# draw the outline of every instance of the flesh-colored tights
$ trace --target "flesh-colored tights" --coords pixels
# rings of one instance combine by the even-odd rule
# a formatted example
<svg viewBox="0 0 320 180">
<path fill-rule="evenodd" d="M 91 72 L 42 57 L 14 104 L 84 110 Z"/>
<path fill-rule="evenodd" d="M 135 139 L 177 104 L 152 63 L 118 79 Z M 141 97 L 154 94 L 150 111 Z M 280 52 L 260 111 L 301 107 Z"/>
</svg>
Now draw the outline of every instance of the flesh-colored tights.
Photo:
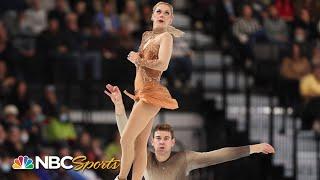
<svg viewBox="0 0 320 180">
<path fill-rule="evenodd" d="M 146 169 L 147 161 L 147 144 L 149 136 L 151 132 L 154 117 L 156 116 L 160 109 L 160 108 L 144 102 L 140 100 L 139 102 L 135 103 L 124 130 L 120 141 L 122 153 L 120 170 L 119 179 L 126 179 L 133 163 L 132 180 L 141 180 L 143 176 L 144 170 Z"/>
</svg>

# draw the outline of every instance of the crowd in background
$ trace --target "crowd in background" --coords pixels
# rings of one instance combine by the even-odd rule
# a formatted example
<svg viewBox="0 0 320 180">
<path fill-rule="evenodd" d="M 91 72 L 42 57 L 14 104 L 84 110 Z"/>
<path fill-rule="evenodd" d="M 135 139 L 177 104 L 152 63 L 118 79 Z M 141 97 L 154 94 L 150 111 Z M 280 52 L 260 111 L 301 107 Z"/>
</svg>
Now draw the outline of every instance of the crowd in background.
<svg viewBox="0 0 320 180">
<path fill-rule="evenodd" d="M 19 155 L 40 156 L 57 154 L 61 156 L 70 155 L 74 156 L 85 155 L 92 161 L 111 159 L 109 157 L 120 157 L 119 135 L 115 135 L 114 141 L 107 141 L 102 138 L 95 137 L 85 129 L 70 122 L 68 108 L 58 99 L 54 83 L 60 80 L 69 82 L 87 79 L 91 81 L 108 81 L 103 64 L 107 62 L 125 62 L 128 52 L 137 49 L 143 32 L 151 29 L 151 21 L 152 5 L 158 1 L 149 0 L 30 0 L 1 1 L 0 10 L 0 121 L 0 179 L 4 179 L 11 175 L 11 161 Z M 303 129 L 320 128 L 320 99 L 320 46 L 319 42 L 320 28 L 320 1 L 311 0 L 190 0 L 186 13 L 191 17 L 193 26 L 213 35 L 217 47 L 232 54 L 236 68 L 245 69 L 258 62 L 255 48 L 262 44 L 267 44 L 277 49 L 277 71 L 280 77 L 273 89 L 278 92 L 281 105 L 301 110 L 300 114 L 303 119 Z M 192 69 L 191 57 L 192 51 L 184 39 L 175 41 L 172 58 L 168 71 L 164 74 L 169 86 L 186 90 L 191 77 Z M 41 169 L 36 171 L 25 171 L 13 175 L 27 177 L 32 180 L 38 177 L 47 177 L 68 179 L 73 178 L 83 179 L 85 177 L 93 179 L 98 175 L 104 179 L 113 178 L 116 172 L 109 171 L 87 171 L 81 173 L 70 171 L 48 171 Z M 28 89 L 28 83 L 40 83 L 46 85 L 40 99 L 33 99 Z M 110 76 L 116 73 L 121 74 L 112 66 L 107 68 Z"/>
<path fill-rule="evenodd" d="M 302 117 L 303 123 L 302 125 L 303 129 L 309 129 L 313 127 L 319 131 L 320 123 L 320 110 L 319 106 L 320 88 L 320 12 L 320 2 L 315 0 L 242 0 L 238 1 L 232 0 L 220 0 L 217 4 L 215 14 L 216 19 L 215 24 L 216 28 L 213 32 L 218 46 L 225 50 L 229 51 L 233 57 L 236 67 L 254 72 L 256 83 L 266 89 L 266 82 L 258 84 L 259 77 L 267 77 L 269 81 L 272 81 L 272 90 L 278 94 L 281 106 L 294 108 L 296 114 Z M 261 62 L 260 59 L 265 59 L 270 62 Z M 262 47 L 265 51 L 260 51 Z"/>
</svg>

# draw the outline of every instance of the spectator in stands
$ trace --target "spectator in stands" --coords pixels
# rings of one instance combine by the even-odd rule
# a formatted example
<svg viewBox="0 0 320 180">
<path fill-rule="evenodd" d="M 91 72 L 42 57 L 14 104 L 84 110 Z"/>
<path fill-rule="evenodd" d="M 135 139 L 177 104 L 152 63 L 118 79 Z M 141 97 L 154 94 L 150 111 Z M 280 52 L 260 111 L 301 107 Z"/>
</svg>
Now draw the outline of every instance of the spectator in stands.
<svg viewBox="0 0 320 180">
<path fill-rule="evenodd" d="M 58 146 L 59 146 L 57 149 L 57 151 L 59 155 L 59 157 L 69 156 L 71 155 L 70 148 L 67 142 L 63 141 L 61 142 L 60 142 Z"/>
<path fill-rule="evenodd" d="M 86 1 L 82 0 L 81 1 L 77 1 L 75 4 L 75 13 L 77 14 L 78 18 L 78 24 L 81 31 L 87 32 L 89 31 L 91 26 L 92 26 L 93 17 L 92 12 L 90 12 L 88 8 L 88 4 L 86 4 L 90 1 Z"/>
<path fill-rule="evenodd" d="M 264 23 L 264 27 L 268 40 L 275 43 L 280 45 L 284 45 L 288 42 L 289 34 L 286 22 L 282 19 L 279 16 L 277 8 L 273 5 L 270 5 L 268 9 L 269 16 L 265 19 Z"/>
<path fill-rule="evenodd" d="M 238 1 L 230 0 L 220 0 L 217 2 L 216 9 L 216 16 L 215 14 L 216 22 L 216 33 L 215 38 L 217 42 L 218 47 L 219 46 L 223 45 L 222 42 L 224 40 L 231 42 L 232 32 L 232 26 L 238 16 Z"/>
<path fill-rule="evenodd" d="M 8 97 L 12 90 L 16 82 L 16 78 L 15 78 L 12 76 L 10 74 L 7 69 L 7 66 L 5 61 L 0 60 L 0 108 L 2 103 L 2 105 L 6 102 Z"/>
<path fill-rule="evenodd" d="M 91 137 L 89 133 L 90 132 L 85 131 L 81 133 L 80 137 L 78 143 L 79 141 L 79 146 L 81 151 L 84 152 L 86 152 L 90 150 L 91 146 Z"/>
<path fill-rule="evenodd" d="M 289 80 L 292 80 L 299 81 L 299 80 L 310 72 L 310 65 L 308 60 L 307 57 L 303 56 L 299 45 L 297 44 L 293 44 L 292 47 L 292 52 L 291 57 L 287 57 L 282 61 L 281 70 L 281 75 L 285 78 Z"/>
<path fill-rule="evenodd" d="M 105 156 L 105 158 L 110 160 L 111 158 L 120 159 L 121 157 L 121 149 L 120 140 L 120 136 L 119 132 L 115 132 L 114 135 L 113 141 L 106 146 L 104 150 Z"/>
<path fill-rule="evenodd" d="M 84 156 L 85 155 L 79 148 L 75 147 L 74 147 L 72 152 L 72 156 L 75 157 L 80 156 Z"/>
<path fill-rule="evenodd" d="M 301 81 L 300 86 L 300 90 L 301 94 L 306 102 L 302 115 L 302 128 L 305 129 L 310 129 L 313 125 L 318 131 L 320 116 L 320 61 L 315 61 L 313 62 L 312 63 L 312 73 L 304 77 Z"/>
<path fill-rule="evenodd" d="M 78 146 L 79 146 L 78 148 L 84 153 L 88 160 L 93 161 L 97 160 L 96 159 L 95 153 L 94 152 L 92 148 L 92 138 L 89 132 L 85 131 L 81 133 L 78 141 L 79 142 Z"/>
<path fill-rule="evenodd" d="M 6 149 L 9 154 L 9 156 L 13 157 L 17 157 L 20 155 L 24 155 L 25 153 L 26 148 L 24 145 L 28 140 L 28 133 L 27 135 L 26 131 L 21 131 L 18 126 L 10 126 L 12 127 L 8 128 L 8 136 L 7 140 L 5 144 Z"/>
<path fill-rule="evenodd" d="M 15 64 L 18 78 L 21 79 L 27 80 L 28 82 L 33 81 L 37 77 L 34 72 L 37 72 L 37 67 L 39 66 L 34 67 L 35 61 L 36 59 L 35 54 L 36 56 L 35 45 L 35 35 L 39 35 L 40 31 L 36 33 L 32 31 L 33 24 L 30 23 L 37 20 L 28 20 L 27 17 L 26 12 L 23 11 L 18 13 L 18 17 L 15 19 L 16 23 L 11 32 L 12 38 L 12 43 L 17 52 L 14 59 Z M 37 19 L 36 13 L 32 15 L 33 11 L 30 16 L 31 17 Z M 47 19 L 46 14 L 45 14 L 44 18 Z M 46 27 L 47 23 L 46 25 L 43 27 Z"/>
<path fill-rule="evenodd" d="M 299 81 L 306 75 L 311 72 L 310 71 L 311 69 L 308 59 L 302 54 L 300 46 L 297 44 L 293 44 L 291 50 L 291 56 L 287 57 L 285 57 L 282 61 L 280 70 L 281 78 L 279 90 L 280 96 L 280 100 L 281 104 L 286 106 L 286 107 L 290 106 L 295 108 L 296 107 L 300 104 Z"/>
<path fill-rule="evenodd" d="M 21 127 L 26 130 L 28 131 L 30 138 L 29 143 L 31 146 L 29 147 L 36 147 L 41 144 L 42 140 L 41 125 L 42 125 L 44 120 L 45 120 L 45 116 L 42 114 L 42 110 L 40 105 L 36 104 L 32 104 L 28 110 L 26 117 L 23 118 L 22 125 Z"/>
<path fill-rule="evenodd" d="M 261 37 L 263 33 L 261 31 L 261 27 L 259 23 L 253 16 L 252 12 L 252 8 L 248 5 L 244 5 L 242 9 L 242 16 L 234 23 L 233 28 L 233 35 L 235 36 L 236 40 L 237 48 L 240 54 L 239 55 L 238 63 L 243 66 L 245 61 L 249 60 L 253 61 L 252 47 L 253 43 L 257 40 L 256 39 Z"/>
<path fill-rule="evenodd" d="M 75 13 L 70 13 L 66 15 L 67 30 L 63 31 L 61 30 L 58 22 L 56 18 L 49 19 L 49 28 L 41 34 L 39 38 L 37 43 L 38 51 L 43 59 L 45 60 L 45 67 L 48 76 L 47 83 L 53 83 L 55 78 L 59 78 L 64 81 L 69 81 L 75 78 L 76 74 L 75 72 L 76 66 L 76 61 L 79 55 L 82 39 L 80 32 L 78 32 L 77 17 Z M 55 73 L 57 69 L 59 69 L 59 73 Z"/>
<path fill-rule="evenodd" d="M 1 155 L 0 153 L 0 162 L 1 160 L 0 169 L 0 177 L 1 179 L 12 178 L 14 176 L 13 173 L 10 173 L 12 169 L 11 167 L 13 159 L 12 158 L 7 155 L 9 154 L 5 154 Z"/>
<path fill-rule="evenodd" d="M 307 33 L 303 28 L 299 27 L 296 27 L 298 28 L 294 29 L 294 33 L 293 42 L 299 44 L 301 48 L 301 52 L 307 56 L 309 60 L 312 56 L 312 48 L 314 43 L 313 43 L 311 39 L 309 42 Z"/>
<path fill-rule="evenodd" d="M 90 65 L 91 69 L 92 79 L 96 80 L 100 80 L 102 75 L 102 70 L 101 66 L 102 62 L 102 54 L 105 49 L 105 45 L 114 46 L 114 41 L 111 41 L 112 37 L 107 36 L 102 33 L 102 31 L 101 27 L 97 24 L 96 24 L 91 27 L 91 28 L 87 37 L 84 37 L 83 42 L 83 48 L 87 50 L 82 53 L 81 54 L 81 58 L 78 58 L 77 67 L 78 65 L 78 78 L 81 80 L 87 79 L 85 77 L 87 66 Z M 114 55 L 110 50 L 110 58 L 114 58 Z"/>
<path fill-rule="evenodd" d="M 103 33 L 102 30 L 101 26 L 98 24 L 94 24 L 91 28 L 90 34 L 85 43 L 87 51 L 93 53 L 102 55 L 105 59 L 110 60 L 112 59 L 113 60 L 117 58 L 118 57 L 117 50 L 118 46 L 118 42 L 117 39 L 111 36 L 109 36 Z"/>
<path fill-rule="evenodd" d="M 126 2 L 126 4 L 124 12 L 122 13 L 120 17 L 121 27 L 121 36 L 119 37 L 120 45 L 126 52 L 130 51 L 130 50 L 135 48 L 135 38 L 133 37 L 138 37 L 135 35 L 139 34 L 140 27 L 139 25 L 140 19 L 140 15 L 138 10 L 136 6 L 136 2 L 132 0 Z"/>
<path fill-rule="evenodd" d="M 294 27 L 297 28 L 297 27 L 302 28 L 306 33 L 308 42 L 309 41 L 313 41 L 316 37 L 317 33 L 316 32 L 316 25 L 314 21 L 313 21 L 311 16 L 310 15 L 309 11 L 306 9 L 301 9 L 300 13 L 299 11 L 299 15 L 296 19 L 294 23 Z"/>
<path fill-rule="evenodd" d="M 99 24 L 103 29 L 104 32 L 111 35 L 117 35 L 120 29 L 120 21 L 117 15 L 113 12 L 111 3 L 107 1 L 103 3 L 103 10 L 97 14 L 96 14 L 95 18 L 95 22 Z"/>
<path fill-rule="evenodd" d="M 76 14 L 72 12 L 66 15 L 66 19 L 65 20 L 66 24 L 66 28 L 65 31 L 62 31 L 62 43 L 60 49 L 60 54 L 56 55 L 55 59 L 57 64 L 56 64 L 62 76 L 58 78 L 64 79 L 71 80 L 76 78 L 77 77 L 75 72 L 78 72 L 78 77 L 80 72 L 76 70 L 78 69 L 75 67 L 83 61 L 83 58 L 81 54 L 81 53 L 83 49 L 84 42 L 84 38 L 82 33 L 80 31 L 78 24 L 78 19 L 77 14 Z"/>
<path fill-rule="evenodd" d="M 319 12 L 320 6 L 320 2 L 316 0 L 295 0 L 294 2 L 295 12 L 300 12 L 302 9 L 306 9 L 310 13 L 312 20 L 315 20 L 319 18 Z"/>
<path fill-rule="evenodd" d="M 14 74 L 15 72 L 14 56 L 16 53 L 16 52 L 13 47 L 8 35 L 7 32 L 6 28 L 3 22 L 1 20 L 0 22 L 0 60 L 5 61 L 8 68 L 8 71 Z"/>
<path fill-rule="evenodd" d="M 14 105 L 6 105 L 3 110 L 4 117 L 5 118 L 1 121 L 0 122 L 4 125 L 5 129 L 9 129 L 9 127 L 14 126 L 19 126 L 21 122 L 20 121 L 18 118 L 19 112 L 18 108 Z"/>
<path fill-rule="evenodd" d="M 190 81 L 192 72 L 192 61 L 191 57 L 192 55 L 192 51 L 189 46 L 185 39 L 181 38 L 180 39 L 176 39 L 174 45 L 173 44 L 172 60 L 171 60 L 167 71 L 166 72 L 167 79 L 170 86 L 173 87 L 187 91 L 189 90 Z"/>
<path fill-rule="evenodd" d="M 128 0 L 130 1 L 126 1 L 126 4 L 124 12 L 120 15 L 121 27 L 122 25 L 122 31 L 124 31 L 124 34 L 127 34 L 131 36 L 136 34 L 140 29 L 139 23 L 140 21 L 140 16 L 139 11 L 137 8 L 136 1 L 132 0 Z"/>
<path fill-rule="evenodd" d="M 58 20 L 58 19 L 53 18 L 48 20 L 49 24 L 47 29 L 40 34 L 37 39 L 37 51 L 38 55 L 44 62 L 44 69 L 43 74 L 45 75 L 46 79 L 44 79 L 46 83 L 51 84 L 53 83 L 54 79 L 54 61 L 56 55 L 62 53 L 64 48 L 63 49 L 62 43 L 60 26 Z"/>
<path fill-rule="evenodd" d="M 104 159 L 103 158 L 104 153 L 103 155 L 103 153 L 101 140 L 98 138 L 94 138 L 92 139 L 91 148 L 95 156 L 95 159 L 96 161 Z"/>
<path fill-rule="evenodd" d="M 0 155 L 4 153 L 5 153 L 5 148 L 4 144 L 7 137 L 7 135 L 6 130 L 5 130 L 3 125 L 0 123 Z M 1 157 L 0 160 L 1 162 Z"/>
<path fill-rule="evenodd" d="M 291 0 L 275 0 L 275 5 L 278 11 L 281 18 L 287 22 L 292 22 L 294 19 L 295 12 L 294 11 L 293 1 Z"/>
<path fill-rule="evenodd" d="M 55 8 L 50 11 L 49 11 L 48 15 L 48 19 L 57 19 L 61 28 L 64 29 L 66 23 L 65 22 L 65 18 L 66 14 L 70 11 L 68 4 L 66 1 L 67 0 L 55 0 Z"/>
<path fill-rule="evenodd" d="M 258 19 L 261 24 L 263 21 L 267 16 L 267 7 L 265 3 L 264 3 L 260 0 L 249 0 L 249 4 L 252 8 L 253 12 L 253 16 Z"/>
<path fill-rule="evenodd" d="M 142 8 L 142 17 L 140 21 L 140 26 L 141 30 L 140 34 L 142 34 L 144 31 L 152 29 L 152 20 L 151 22 L 152 8 L 148 5 L 144 5 Z"/>
<path fill-rule="evenodd" d="M 16 86 L 11 95 L 9 98 L 8 103 L 16 105 L 19 111 L 19 117 L 20 119 L 24 117 L 27 114 L 25 114 L 30 107 L 31 102 L 30 98 L 30 94 L 28 92 L 28 88 L 26 82 L 22 81 L 18 81 L 20 82 L 17 82 Z"/>
<path fill-rule="evenodd" d="M 77 140 L 76 139 L 76 133 L 75 128 L 72 122 L 70 122 L 70 118 L 69 111 L 66 107 L 61 107 L 60 113 L 58 118 L 55 117 L 49 118 L 49 123 L 47 129 L 47 134 L 48 140 L 52 141 L 52 142 L 71 141 Z"/>
<path fill-rule="evenodd" d="M 96 14 L 102 11 L 102 6 L 103 4 L 101 0 L 93 0 L 92 3 L 93 10 L 94 14 Z"/>
<path fill-rule="evenodd" d="M 261 28 L 260 25 L 257 20 L 253 17 L 252 13 L 252 9 L 251 6 L 247 5 L 244 5 L 242 11 L 242 15 L 236 22 L 233 27 L 233 32 L 236 37 L 240 42 L 244 44 L 248 42 L 251 36 L 258 32 Z"/>
<path fill-rule="evenodd" d="M 315 46 L 313 49 L 313 54 L 311 62 L 316 62 L 320 61 L 320 47 L 319 46 Z"/>
<path fill-rule="evenodd" d="M 58 117 L 60 113 L 59 114 L 60 106 L 61 106 L 59 102 L 58 101 L 56 93 L 55 88 L 54 86 L 47 86 L 45 89 L 44 94 L 44 98 L 41 104 L 42 108 L 43 108 L 43 112 L 46 116 L 53 117 Z"/>
<path fill-rule="evenodd" d="M 320 37 L 320 18 L 317 24 L 317 31 L 318 37 Z"/>
<path fill-rule="evenodd" d="M 41 9 L 41 4 L 40 0 L 32 0 L 30 4 L 30 8 L 25 11 L 25 21 L 27 28 L 29 28 L 30 29 L 32 33 L 36 35 L 40 33 L 46 28 L 47 24 L 47 15 L 45 11 L 46 10 Z"/>
<path fill-rule="evenodd" d="M 95 80 L 99 80 L 101 77 L 101 55 L 94 52 L 84 52 L 82 51 L 85 45 L 85 39 L 82 33 L 80 32 L 78 24 L 78 19 L 77 14 L 73 13 L 69 13 L 66 17 L 66 25 L 67 29 L 62 33 L 63 39 L 62 46 L 65 48 L 64 53 L 59 57 L 63 59 L 62 66 L 69 72 L 64 75 L 71 76 L 75 73 L 74 67 L 77 66 L 77 70 L 78 74 L 77 78 L 83 81 L 84 77 L 84 71 L 85 73 L 84 67 L 89 63 L 92 67 L 92 72 Z"/>
</svg>

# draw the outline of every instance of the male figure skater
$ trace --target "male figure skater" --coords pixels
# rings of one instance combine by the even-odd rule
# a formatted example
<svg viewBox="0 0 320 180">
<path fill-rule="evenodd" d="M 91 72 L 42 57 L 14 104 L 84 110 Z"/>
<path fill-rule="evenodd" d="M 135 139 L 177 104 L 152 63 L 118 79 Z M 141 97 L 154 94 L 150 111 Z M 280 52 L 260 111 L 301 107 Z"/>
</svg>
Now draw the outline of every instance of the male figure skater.
<svg viewBox="0 0 320 180">
<path fill-rule="evenodd" d="M 274 148 L 270 145 L 266 143 L 237 147 L 229 147 L 207 152 L 199 152 L 189 151 L 173 152 L 172 149 L 175 144 L 175 139 L 173 130 L 169 124 L 159 124 L 154 129 L 152 136 L 152 145 L 154 148 L 154 152 L 148 151 L 147 162 L 147 168 L 144 174 L 145 180 L 173 180 L 177 179 L 182 180 L 186 179 L 190 171 L 196 169 L 218 164 L 248 156 L 254 153 L 262 153 L 267 154 L 275 152 Z M 128 119 L 127 118 L 124 106 L 122 100 L 121 92 L 117 86 L 113 86 L 108 84 L 104 92 L 110 97 L 115 106 L 115 113 L 118 129 L 121 136 Z"/>
</svg>

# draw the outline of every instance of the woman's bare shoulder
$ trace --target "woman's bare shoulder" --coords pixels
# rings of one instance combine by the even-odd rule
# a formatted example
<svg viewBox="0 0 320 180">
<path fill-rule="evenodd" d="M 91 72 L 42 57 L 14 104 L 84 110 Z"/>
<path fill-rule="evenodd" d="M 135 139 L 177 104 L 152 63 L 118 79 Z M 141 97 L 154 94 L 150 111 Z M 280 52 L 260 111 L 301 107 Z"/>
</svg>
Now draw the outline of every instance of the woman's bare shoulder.
<svg viewBox="0 0 320 180">
<path fill-rule="evenodd" d="M 165 32 L 161 34 L 160 37 L 161 40 L 165 40 L 172 41 L 173 39 L 173 38 L 172 34 L 168 32 Z"/>
</svg>

